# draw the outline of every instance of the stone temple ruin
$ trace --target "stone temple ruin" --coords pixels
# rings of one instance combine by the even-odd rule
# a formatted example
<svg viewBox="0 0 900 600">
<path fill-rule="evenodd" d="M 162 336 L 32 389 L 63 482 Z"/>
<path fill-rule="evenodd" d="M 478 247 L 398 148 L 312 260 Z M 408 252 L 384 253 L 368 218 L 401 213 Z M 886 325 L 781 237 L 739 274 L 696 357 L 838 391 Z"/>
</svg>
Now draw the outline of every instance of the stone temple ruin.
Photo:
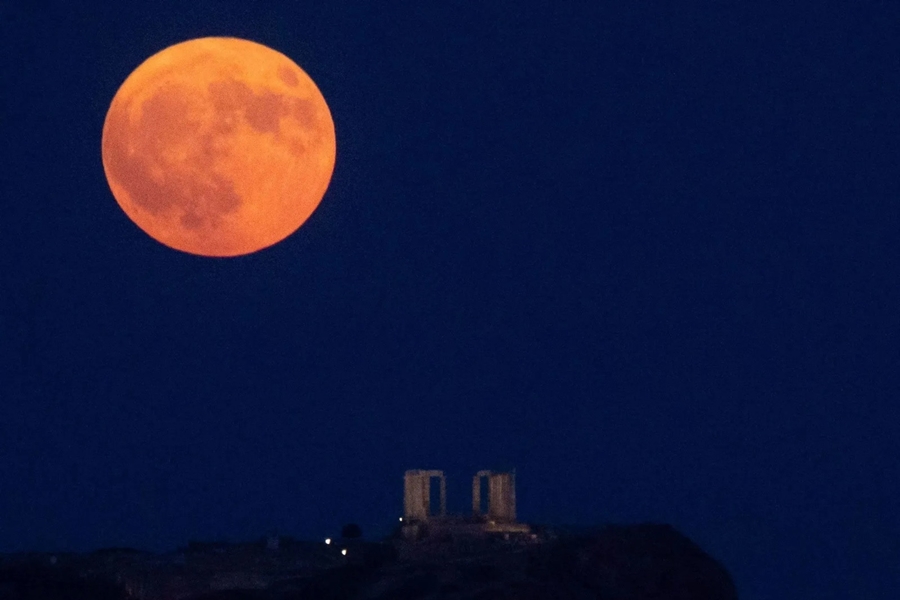
<svg viewBox="0 0 900 600">
<path fill-rule="evenodd" d="M 481 515 L 481 479 L 486 477 L 488 485 L 488 504 L 487 517 L 492 521 L 508 523 L 515 523 L 516 517 L 515 472 L 496 473 L 484 470 L 479 472 L 474 476 L 472 485 L 473 505 L 473 515 Z"/>
<path fill-rule="evenodd" d="M 433 514 L 430 507 L 430 487 L 432 478 L 438 478 L 440 483 L 440 511 L 438 516 L 446 517 L 446 481 L 442 471 L 430 470 L 409 470 L 405 472 L 404 485 L 404 522 L 427 521 Z"/>
<path fill-rule="evenodd" d="M 507 540 L 514 538 L 531 538 L 531 528 L 526 524 L 518 523 L 516 519 L 515 471 L 499 472 L 485 470 L 479 471 L 474 475 L 472 483 L 472 515 L 448 515 L 446 508 L 446 480 L 443 472 L 438 470 L 417 470 L 407 470 L 404 477 L 404 510 L 401 529 L 401 536 L 408 541 L 442 538 L 470 538 L 501 537 Z M 436 478 L 439 484 L 437 511 L 432 506 L 432 482 Z M 482 504 L 482 482 L 486 482 L 486 507 Z"/>
</svg>

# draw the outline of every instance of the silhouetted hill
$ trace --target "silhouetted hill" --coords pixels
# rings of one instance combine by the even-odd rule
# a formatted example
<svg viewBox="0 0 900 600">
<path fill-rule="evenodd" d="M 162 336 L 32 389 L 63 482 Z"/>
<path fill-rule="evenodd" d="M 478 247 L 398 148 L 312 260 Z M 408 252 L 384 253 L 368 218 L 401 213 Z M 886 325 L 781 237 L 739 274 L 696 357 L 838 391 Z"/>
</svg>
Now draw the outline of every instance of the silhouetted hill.
<svg viewBox="0 0 900 600">
<path fill-rule="evenodd" d="M 419 599 L 626 600 L 737 600 L 736 590 L 726 568 L 669 525 L 642 524 L 563 533 L 550 532 L 527 541 L 501 538 L 482 545 L 464 544 L 445 535 L 430 542 L 357 543 L 342 547 L 308 542 L 269 552 L 257 545 L 217 545 L 171 556 L 113 550 L 69 560 L 68 566 L 25 563 L 0 568 L 0 600 L 415 600 Z"/>
<path fill-rule="evenodd" d="M 85 577 L 70 569 L 36 565 L 22 565 L 14 567 L 0 569 L 0 600 L 128 600 L 128 596 L 122 588 L 111 581 Z"/>
<path fill-rule="evenodd" d="M 643 524 L 630 526 L 610 526 L 595 534 L 581 537 L 564 537 L 533 556 L 531 579 L 545 583 L 557 582 L 567 589 L 585 588 L 603 599 L 622 600 L 664 599 L 669 600 L 737 600 L 737 593 L 732 580 L 726 569 L 686 537 L 668 525 Z"/>
</svg>

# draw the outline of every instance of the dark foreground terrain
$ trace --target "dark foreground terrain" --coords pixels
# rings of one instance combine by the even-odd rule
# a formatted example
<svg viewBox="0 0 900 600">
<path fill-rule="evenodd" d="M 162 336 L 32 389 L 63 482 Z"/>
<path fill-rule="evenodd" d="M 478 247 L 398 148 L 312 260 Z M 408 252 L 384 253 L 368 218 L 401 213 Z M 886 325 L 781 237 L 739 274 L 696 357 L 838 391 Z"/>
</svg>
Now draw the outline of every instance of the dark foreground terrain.
<svg viewBox="0 0 900 600">
<path fill-rule="evenodd" d="M 415 544 L 348 541 L 330 545 L 283 540 L 280 544 L 193 544 L 172 554 L 158 555 L 126 549 L 109 549 L 86 555 L 21 555 L 0 557 L 0 600 L 245 600 L 356 599 L 387 600 L 438 599 L 487 599 L 730 600 L 738 598 L 732 580 L 724 567 L 669 525 L 608 526 L 591 533 L 544 535 L 537 541 L 491 540 L 463 546 L 449 539 L 419 542 Z"/>
</svg>

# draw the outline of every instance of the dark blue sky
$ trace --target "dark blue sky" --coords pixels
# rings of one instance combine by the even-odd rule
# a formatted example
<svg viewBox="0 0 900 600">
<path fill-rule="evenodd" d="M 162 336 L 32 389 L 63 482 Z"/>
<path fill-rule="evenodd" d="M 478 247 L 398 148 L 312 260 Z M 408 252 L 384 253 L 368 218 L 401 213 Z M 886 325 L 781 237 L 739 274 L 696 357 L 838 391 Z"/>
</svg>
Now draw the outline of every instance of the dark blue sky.
<svg viewBox="0 0 900 600">
<path fill-rule="evenodd" d="M 721 560 L 734 575 L 742 598 L 875 598 L 900 586 L 898 392 L 900 388 L 900 210 L 900 65 L 896 51 L 897 7 L 760 6 L 731 8 L 685 4 L 522 2 L 120 2 L 83 2 L 76 8 L 12 0 L 0 12 L 0 551 L 86 549 L 119 544 L 164 551 L 192 539 L 256 537 L 269 528 L 306 538 L 322 536 L 353 520 L 371 533 L 388 531 L 402 507 L 402 472 L 409 467 L 445 469 L 451 510 L 466 510 L 471 476 L 479 468 L 517 467 L 521 519 L 553 523 L 669 521 Z M 170 250 L 143 234 L 119 209 L 107 187 L 99 154 L 105 110 L 122 81 L 143 59 L 173 43 L 209 35 L 243 36 L 286 53 L 312 76 L 330 104 L 337 133 L 337 162 L 331 186 L 317 212 L 293 237 L 260 253 L 236 259 L 205 259 Z"/>
</svg>

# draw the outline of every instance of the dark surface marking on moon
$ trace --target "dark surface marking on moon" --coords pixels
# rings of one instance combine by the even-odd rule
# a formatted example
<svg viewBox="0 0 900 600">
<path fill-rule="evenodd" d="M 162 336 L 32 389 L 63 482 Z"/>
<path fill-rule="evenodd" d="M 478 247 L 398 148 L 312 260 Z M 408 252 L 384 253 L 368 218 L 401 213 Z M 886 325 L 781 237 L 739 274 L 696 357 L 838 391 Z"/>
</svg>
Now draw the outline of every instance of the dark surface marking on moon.
<svg viewBox="0 0 900 600">
<path fill-rule="evenodd" d="M 242 82 L 230 79 L 211 82 L 207 88 L 218 116 L 222 118 L 226 115 L 243 115 L 249 125 L 256 131 L 276 134 L 280 128 L 280 118 L 288 114 L 289 109 L 286 97 L 269 91 L 256 93 L 248 86 Z"/>
<path fill-rule="evenodd" d="M 299 79 L 293 69 L 292 69 L 287 66 L 283 65 L 278 68 L 277 74 L 280 80 L 287 85 L 291 87 L 295 87 L 299 84 Z"/>
<path fill-rule="evenodd" d="M 308 100 L 302 99 L 293 99 L 290 108 L 290 114 L 305 128 L 309 130 L 318 131 L 318 118 L 317 109 L 314 103 Z"/>
<path fill-rule="evenodd" d="M 248 123 L 256 130 L 261 132 L 276 133 L 280 128 L 280 119 L 283 115 L 287 114 L 288 110 L 285 97 L 271 92 L 265 92 L 261 94 L 255 94 L 247 107 L 246 116 Z"/>
<path fill-rule="evenodd" d="M 238 80 L 229 78 L 217 80 L 208 84 L 207 89 L 211 101 L 217 112 L 218 113 L 229 113 L 237 115 L 242 113 L 251 100 L 254 94 L 253 90 L 243 82 Z"/>
<path fill-rule="evenodd" d="M 151 214 L 158 215 L 175 210 L 182 211 L 181 224 L 188 229 L 215 228 L 223 215 L 233 212 L 239 208 L 241 200 L 230 181 L 214 173 L 212 167 L 217 153 L 212 144 L 212 138 L 200 134 L 201 124 L 190 117 L 190 104 L 186 90 L 170 87 L 161 89 L 144 103 L 142 117 L 136 127 L 131 127 L 127 118 L 127 107 L 111 112 L 104 154 L 110 174 L 128 193 L 134 203 Z M 183 150 L 187 155 L 181 164 L 176 163 L 177 158 L 171 154 L 173 150 Z"/>
</svg>

